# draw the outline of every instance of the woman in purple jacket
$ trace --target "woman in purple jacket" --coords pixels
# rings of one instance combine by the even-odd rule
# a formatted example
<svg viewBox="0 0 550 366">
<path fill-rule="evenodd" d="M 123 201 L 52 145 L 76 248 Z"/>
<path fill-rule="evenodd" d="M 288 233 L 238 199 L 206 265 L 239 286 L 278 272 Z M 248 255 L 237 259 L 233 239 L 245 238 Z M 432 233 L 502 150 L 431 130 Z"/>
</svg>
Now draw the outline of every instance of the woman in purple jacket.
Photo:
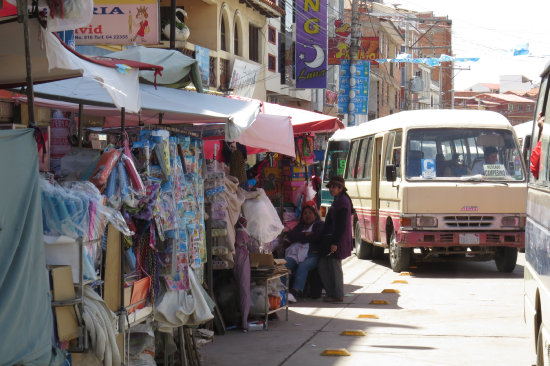
<svg viewBox="0 0 550 366">
<path fill-rule="evenodd" d="M 309 271 L 316 269 L 319 260 L 320 242 L 321 236 L 323 232 L 324 223 L 320 218 L 320 216 L 314 207 L 308 205 L 303 207 L 299 224 L 287 234 L 287 240 L 292 243 L 285 253 L 286 266 L 294 275 L 294 280 L 290 292 L 296 297 L 301 297 L 304 289 Z"/>
<path fill-rule="evenodd" d="M 353 248 L 351 223 L 352 205 L 351 199 L 346 192 L 345 181 L 342 177 L 334 176 L 330 180 L 327 186 L 334 200 L 328 211 L 323 232 L 324 252 L 322 251 L 318 266 L 319 274 L 326 292 L 324 302 L 343 302 L 344 292 L 343 274 L 341 261 L 350 256 Z"/>
</svg>

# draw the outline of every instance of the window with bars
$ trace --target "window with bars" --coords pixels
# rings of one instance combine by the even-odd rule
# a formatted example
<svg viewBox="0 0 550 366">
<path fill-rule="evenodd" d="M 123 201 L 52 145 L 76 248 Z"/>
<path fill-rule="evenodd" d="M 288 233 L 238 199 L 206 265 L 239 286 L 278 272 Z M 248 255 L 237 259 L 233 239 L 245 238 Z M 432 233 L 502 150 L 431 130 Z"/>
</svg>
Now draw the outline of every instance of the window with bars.
<svg viewBox="0 0 550 366">
<path fill-rule="evenodd" d="M 210 87 L 216 88 L 217 86 L 217 69 L 216 65 L 217 59 L 213 57 L 210 57 L 210 81 L 209 83 Z"/>
<path fill-rule="evenodd" d="M 260 43 L 259 45 L 260 28 L 255 26 L 251 24 L 249 24 L 249 58 L 251 61 L 260 62 Z"/>
<path fill-rule="evenodd" d="M 223 91 L 228 90 L 231 76 L 231 71 L 229 65 L 229 60 L 224 59 L 220 59 L 220 89 Z"/>
<path fill-rule="evenodd" d="M 226 34 L 226 27 L 225 22 L 225 18 L 222 14 L 220 29 L 220 49 L 224 51 L 227 51 Z"/>
<path fill-rule="evenodd" d="M 239 34 L 238 27 L 237 23 L 235 23 L 234 28 L 234 54 L 236 55 L 240 55 L 239 42 Z"/>
</svg>

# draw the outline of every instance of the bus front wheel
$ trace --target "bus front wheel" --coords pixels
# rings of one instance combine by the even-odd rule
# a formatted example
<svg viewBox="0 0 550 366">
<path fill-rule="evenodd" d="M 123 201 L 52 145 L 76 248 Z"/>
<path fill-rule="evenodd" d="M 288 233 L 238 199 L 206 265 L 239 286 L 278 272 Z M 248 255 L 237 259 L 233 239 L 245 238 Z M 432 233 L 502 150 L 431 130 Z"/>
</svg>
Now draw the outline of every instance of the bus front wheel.
<svg viewBox="0 0 550 366">
<path fill-rule="evenodd" d="M 511 247 L 497 247 L 495 255 L 495 263 L 497 268 L 499 272 L 509 273 L 513 271 L 516 265 L 517 258 L 518 252 L 517 248 Z"/>
<path fill-rule="evenodd" d="M 373 245 L 362 240 L 361 235 L 360 226 L 359 222 L 356 222 L 355 227 L 355 250 L 356 256 L 360 259 L 371 259 L 373 254 Z"/>
<path fill-rule="evenodd" d="M 401 272 L 409 268 L 411 258 L 412 250 L 411 248 L 402 247 L 398 245 L 395 233 L 396 232 L 392 232 L 389 245 L 389 253 L 390 263 L 391 267 L 394 272 Z"/>
</svg>

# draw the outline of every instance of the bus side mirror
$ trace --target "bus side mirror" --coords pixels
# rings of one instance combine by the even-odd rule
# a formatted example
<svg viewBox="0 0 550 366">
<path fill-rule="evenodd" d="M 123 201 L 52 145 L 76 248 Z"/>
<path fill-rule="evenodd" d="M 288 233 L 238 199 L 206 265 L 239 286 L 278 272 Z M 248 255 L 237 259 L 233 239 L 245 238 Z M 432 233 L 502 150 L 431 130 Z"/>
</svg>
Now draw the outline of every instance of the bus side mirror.
<svg viewBox="0 0 550 366">
<path fill-rule="evenodd" d="M 386 177 L 387 181 L 391 182 L 395 182 L 397 174 L 396 173 L 396 166 L 392 164 L 393 165 L 386 165 Z"/>
</svg>

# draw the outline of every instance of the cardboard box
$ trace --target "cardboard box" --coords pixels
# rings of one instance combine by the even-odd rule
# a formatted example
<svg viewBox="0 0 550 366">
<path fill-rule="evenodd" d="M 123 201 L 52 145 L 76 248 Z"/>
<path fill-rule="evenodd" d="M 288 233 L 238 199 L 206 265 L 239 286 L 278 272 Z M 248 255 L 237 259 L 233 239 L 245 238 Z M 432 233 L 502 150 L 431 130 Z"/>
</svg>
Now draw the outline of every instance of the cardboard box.
<svg viewBox="0 0 550 366">
<path fill-rule="evenodd" d="M 50 268 L 51 284 L 51 288 L 53 293 L 52 297 L 54 301 L 63 301 L 75 299 L 75 293 L 72 278 L 72 273 L 71 266 L 58 266 Z M 78 338 L 79 334 L 79 328 L 74 305 L 69 305 L 67 306 L 58 306 L 54 307 L 57 326 L 57 331 L 58 339 L 62 342 Z"/>
<path fill-rule="evenodd" d="M 272 254 L 252 253 L 250 253 L 250 266 L 253 268 L 274 266 L 274 258 Z"/>
</svg>

